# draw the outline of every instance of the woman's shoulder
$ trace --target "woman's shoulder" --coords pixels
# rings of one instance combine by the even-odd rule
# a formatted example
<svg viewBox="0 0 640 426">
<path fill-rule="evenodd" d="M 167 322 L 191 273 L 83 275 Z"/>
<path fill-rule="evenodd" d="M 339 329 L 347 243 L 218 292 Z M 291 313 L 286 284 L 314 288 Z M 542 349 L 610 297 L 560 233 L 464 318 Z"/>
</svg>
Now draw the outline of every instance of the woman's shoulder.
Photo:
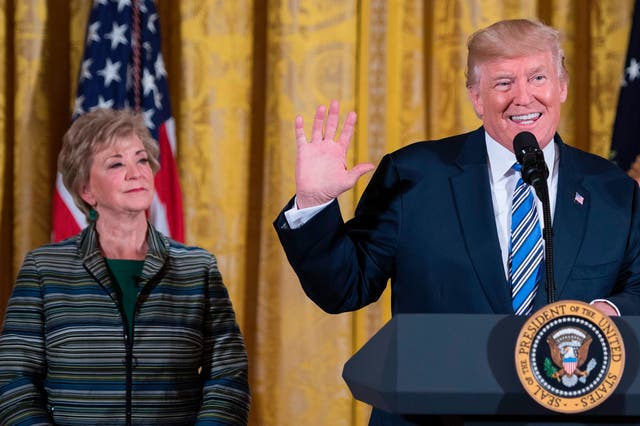
<svg viewBox="0 0 640 426">
<path fill-rule="evenodd" d="M 166 251 L 171 257 L 178 258 L 184 257 L 189 258 L 198 257 L 212 259 L 215 261 L 215 256 L 204 248 L 201 247 L 180 242 L 166 235 L 155 228 L 156 227 L 151 226 L 152 232 L 150 242 L 153 250 L 157 250 Z"/>
<path fill-rule="evenodd" d="M 80 234 L 76 235 L 58 242 L 53 242 L 44 244 L 32 250 L 27 254 L 38 258 L 43 257 L 73 256 L 76 256 L 78 251 L 78 246 Z"/>
<path fill-rule="evenodd" d="M 181 257 L 187 256 L 190 257 L 199 256 L 207 258 L 216 258 L 213 254 L 204 248 L 197 246 L 193 245 L 189 245 L 170 239 L 169 240 L 169 248 L 170 254 L 174 256 Z"/>
</svg>

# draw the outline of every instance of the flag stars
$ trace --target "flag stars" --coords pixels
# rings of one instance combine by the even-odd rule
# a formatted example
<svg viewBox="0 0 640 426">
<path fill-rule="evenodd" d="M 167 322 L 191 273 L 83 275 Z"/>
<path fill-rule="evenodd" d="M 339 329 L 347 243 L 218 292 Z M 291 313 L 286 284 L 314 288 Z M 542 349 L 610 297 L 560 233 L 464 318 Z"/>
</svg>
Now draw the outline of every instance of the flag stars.
<svg viewBox="0 0 640 426">
<path fill-rule="evenodd" d="M 128 25 L 124 24 L 120 26 L 113 22 L 112 31 L 106 34 L 104 38 L 111 40 L 111 48 L 112 50 L 117 48 L 119 44 L 127 45 L 127 40 L 125 36 L 125 32 L 127 31 Z"/>
<path fill-rule="evenodd" d="M 154 129 L 155 127 L 153 120 L 153 116 L 155 112 L 153 109 L 147 109 L 149 110 L 145 110 L 143 114 L 146 127 L 149 129 Z"/>
<path fill-rule="evenodd" d="M 131 1 L 129 0 L 118 0 L 118 4 L 117 8 L 118 12 L 122 12 L 123 9 L 128 6 L 129 8 L 131 5 Z"/>
<path fill-rule="evenodd" d="M 155 106 L 158 110 L 162 109 L 162 94 L 157 90 L 155 91 L 154 92 L 154 102 Z"/>
<path fill-rule="evenodd" d="M 99 22 L 95 22 L 88 26 L 87 36 L 86 40 L 87 46 L 91 42 L 98 42 L 100 41 L 100 37 L 98 33 L 101 23 Z"/>
<path fill-rule="evenodd" d="M 121 64 L 120 62 L 112 63 L 111 59 L 107 57 L 105 67 L 104 69 L 98 71 L 98 74 L 104 77 L 105 83 L 104 81 L 105 87 L 109 87 L 109 86 L 113 81 L 120 82 L 121 80 L 119 75 L 119 71 Z"/>
<path fill-rule="evenodd" d="M 633 82 L 635 80 L 640 77 L 640 63 L 635 59 L 637 58 L 631 58 L 629 66 L 626 68 L 626 72 L 628 76 L 628 80 L 629 82 Z"/>
<path fill-rule="evenodd" d="M 150 61 L 153 55 L 153 51 L 151 43 L 147 42 L 144 42 L 143 45 L 142 45 L 146 55 L 147 60 Z"/>
<path fill-rule="evenodd" d="M 160 79 L 167 76 L 167 74 L 162 55 L 163 54 L 159 53 L 154 64 L 154 66 L 156 78 Z"/>
<path fill-rule="evenodd" d="M 76 97 L 74 103 L 73 114 L 74 116 L 78 116 L 84 113 L 85 112 L 82 106 L 85 100 L 85 97 L 81 95 Z"/>
<path fill-rule="evenodd" d="M 146 97 L 149 93 L 153 91 L 154 93 L 157 91 L 157 87 L 155 83 L 155 77 L 152 75 L 146 67 L 143 71 L 142 85 L 143 87 L 143 93 Z"/>
<path fill-rule="evenodd" d="M 147 28 L 148 28 L 150 32 L 155 33 L 156 31 L 156 22 L 158 17 L 157 14 L 151 14 L 149 17 L 147 24 Z"/>
<path fill-rule="evenodd" d="M 91 109 L 99 109 L 112 108 L 115 100 L 111 99 L 105 100 L 103 96 L 99 94 L 98 98 L 98 102 L 96 106 Z"/>
</svg>

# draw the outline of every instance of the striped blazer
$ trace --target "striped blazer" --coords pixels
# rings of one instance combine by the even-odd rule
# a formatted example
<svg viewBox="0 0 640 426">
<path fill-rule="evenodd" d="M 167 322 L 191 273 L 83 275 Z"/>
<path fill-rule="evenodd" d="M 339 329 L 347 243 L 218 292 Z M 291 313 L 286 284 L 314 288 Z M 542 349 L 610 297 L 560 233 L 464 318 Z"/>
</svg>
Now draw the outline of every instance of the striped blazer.
<svg viewBox="0 0 640 426">
<path fill-rule="evenodd" d="M 181 245 L 158 232 L 149 223 L 148 250 L 139 282 L 139 294 L 135 310 L 133 336 L 129 336 L 117 295 L 104 259 L 99 250 L 95 228 L 92 224 L 78 235 L 62 242 L 43 246 L 27 254 L 8 304 L 0 341 L 0 425 L 54 424 L 59 425 L 242 425 L 247 423 L 250 400 L 248 381 L 248 362 L 243 340 L 233 309 L 214 257 L 203 249 Z"/>
</svg>

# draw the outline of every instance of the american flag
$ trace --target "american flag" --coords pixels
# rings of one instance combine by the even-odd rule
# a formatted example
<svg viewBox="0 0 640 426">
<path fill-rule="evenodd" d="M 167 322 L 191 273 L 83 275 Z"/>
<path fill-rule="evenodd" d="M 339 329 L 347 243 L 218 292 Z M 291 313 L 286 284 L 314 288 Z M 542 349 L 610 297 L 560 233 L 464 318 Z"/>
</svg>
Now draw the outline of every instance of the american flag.
<svg viewBox="0 0 640 426">
<path fill-rule="evenodd" d="M 637 138 L 640 131 L 640 0 L 636 0 L 633 15 L 626 58 L 618 101 L 618 105 L 613 130 L 611 149 L 611 157 L 624 171 L 628 170 L 635 159 L 640 153 L 640 143 Z"/>
<path fill-rule="evenodd" d="M 160 32 L 157 12 L 153 0 L 94 0 L 87 28 L 84 55 L 80 71 L 76 98 L 74 104 L 73 118 L 96 108 L 134 108 L 143 111 L 146 125 L 159 144 L 161 169 L 155 176 L 156 191 L 149 214 L 151 222 L 162 232 L 179 241 L 184 241 L 184 229 L 181 193 L 175 159 L 176 151 L 175 125 L 172 117 L 168 95 L 167 74 L 162 57 Z M 52 241 L 58 241 L 76 234 L 87 225 L 84 215 L 75 205 L 71 196 L 63 184 L 58 172 L 52 204 Z"/>
</svg>

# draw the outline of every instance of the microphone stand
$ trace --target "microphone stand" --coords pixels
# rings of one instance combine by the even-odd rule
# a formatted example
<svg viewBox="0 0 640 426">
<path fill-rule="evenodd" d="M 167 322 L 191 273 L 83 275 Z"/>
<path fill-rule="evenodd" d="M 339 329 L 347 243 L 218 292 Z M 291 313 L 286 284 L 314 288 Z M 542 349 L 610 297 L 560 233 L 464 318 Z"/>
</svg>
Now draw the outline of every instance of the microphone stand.
<svg viewBox="0 0 640 426">
<path fill-rule="evenodd" d="M 551 213 L 547 183 L 547 178 L 549 175 L 549 171 L 544 159 L 543 153 L 540 149 L 538 142 L 532 133 L 524 131 L 516 135 L 513 142 L 514 152 L 517 160 L 522 166 L 521 170 L 523 181 L 534 187 L 535 191 L 543 206 L 543 221 L 544 225 L 542 233 L 545 243 L 545 268 L 547 299 L 548 304 L 556 301 L 556 293 L 553 270 L 553 231 L 551 221 Z"/>
<path fill-rule="evenodd" d="M 548 304 L 555 302 L 556 298 L 556 293 L 553 269 L 553 233 L 548 188 L 545 180 L 541 179 L 535 183 L 534 188 L 538 197 L 541 201 L 543 206 L 543 221 L 544 225 L 542 233 L 545 243 L 545 273 L 546 279 L 547 301 Z"/>
</svg>

